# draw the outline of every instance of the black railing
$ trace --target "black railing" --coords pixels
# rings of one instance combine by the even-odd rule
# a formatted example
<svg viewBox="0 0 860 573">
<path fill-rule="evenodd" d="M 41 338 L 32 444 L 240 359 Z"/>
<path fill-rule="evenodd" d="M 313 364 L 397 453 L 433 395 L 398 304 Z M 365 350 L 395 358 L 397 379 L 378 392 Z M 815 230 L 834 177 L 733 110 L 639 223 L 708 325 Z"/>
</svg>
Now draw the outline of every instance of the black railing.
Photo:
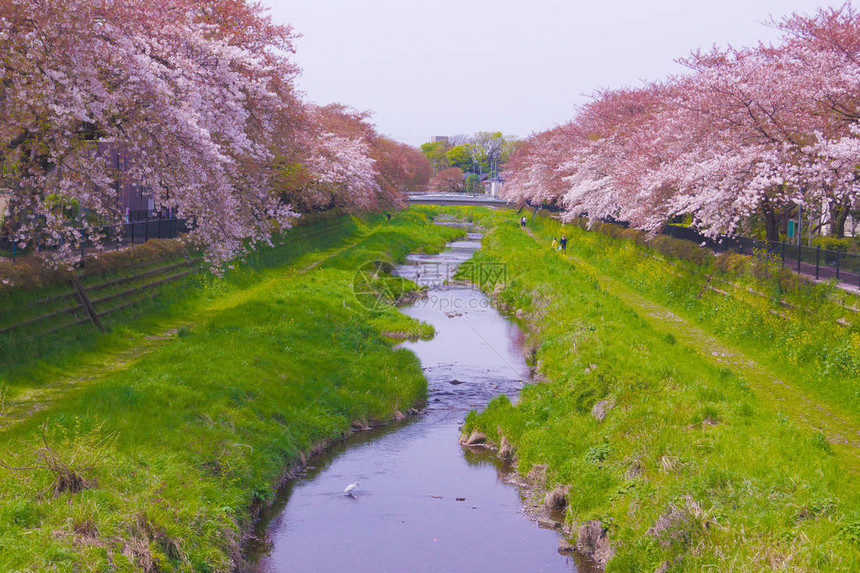
<svg viewBox="0 0 860 573">
<path fill-rule="evenodd" d="M 733 251 L 741 254 L 752 255 L 758 252 L 765 252 L 774 257 L 780 259 L 783 265 L 801 274 L 813 276 L 817 279 L 835 279 L 842 283 L 850 284 L 860 288 L 860 255 L 787 243 L 783 241 L 768 241 L 742 237 L 722 237 L 718 239 L 712 239 L 703 235 L 694 229 L 672 225 L 666 225 L 662 232 L 667 235 L 677 238 L 696 242 L 717 252 Z"/>
<path fill-rule="evenodd" d="M 150 239 L 171 239 L 189 231 L 192 226 L 186 219 L 170 218 L 150 219 L 97 227 L 72 229 L 64 231 L 60 239 L 49 241 L 32 240 L 22 249 L 12 237 L 0 235 L 0 256 L 15 257 L 35 252 L 54 251 L 64 242 L 68 243 L 76 234 L 84 238 L 73 240 L 74 247 L 83 257 L 89 252 L 109 250 L 118 250 L 132 244 L 144 243 Z"/>
</svg>

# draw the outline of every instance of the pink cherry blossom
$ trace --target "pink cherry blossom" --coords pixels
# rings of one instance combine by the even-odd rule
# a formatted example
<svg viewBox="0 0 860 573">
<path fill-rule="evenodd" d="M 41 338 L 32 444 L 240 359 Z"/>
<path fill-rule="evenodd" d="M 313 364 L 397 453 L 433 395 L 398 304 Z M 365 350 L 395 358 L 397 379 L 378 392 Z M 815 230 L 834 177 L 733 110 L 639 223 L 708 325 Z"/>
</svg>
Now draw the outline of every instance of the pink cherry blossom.
<svg viewBox="0 0 860 573">
<path fill-rule="evenodd" d="M 777 223 L 800 205 L 817 225 L 829 224 L 833 233 L 841 235 L 847 214 L 860 196 L 857 168 L 860 162 L 857 121 L 860 117 L 860 16 L 848 2 L 841 7 L 821 10 L 813 17 L 792 16 L 776 24 L 786 34 L 779 45 L 697 52 L 681 60 L 691 72 L 639 88 L 598 92 L 570 123 L 533 136 L 509 165 L 507 194 L 511 199 L 562 204 L 570 217 L 586 212 L 592 218 L 616 217 L 646 230 L 657 230 L 674 215 L 692 215 L 693 224 L 708 235 L 735 234 L 755 216 L 764 220 L 768 238 L 777 238 Z"/>
<path fill-rule="evenodd" d="M 324 123 L 315 107 L 302 102 L 293 85 L 297 70 L 291 59 L 293 34 L 289 26 L 275 25 L 259 4 L 241 0 L 0 0 L 0 185 L 11 199 L 5 226 L 22 246 L 32 241 L 58 245 L 60 256 L 71 257 L 83 234 L 69 229 L 79 226 L 90 239 L 98 238 L 97 227 L 120 221 L 123 214 L 115 188 L 119 180 L 147 189 L 157 210 L 166 209 L 195 223 L 190 238 L 203 244 L 213 266 L 223 263 L 253 244 L 290 225 L 298 206 L 322 206 L 324 195 L 337 198 L 336 204 L 358 210 L 376 207 L 381 197 L 372 152 L 373 139 L 362 134 L 341 133 Z M 129 169 L 118 171 L 97 151 L 98 144 L 116 146 L 129 161 Z M 302 176 L 284 179 L 289 170 Z M 376 133 L 365 123 L 367 134 Z"/>
</svg>

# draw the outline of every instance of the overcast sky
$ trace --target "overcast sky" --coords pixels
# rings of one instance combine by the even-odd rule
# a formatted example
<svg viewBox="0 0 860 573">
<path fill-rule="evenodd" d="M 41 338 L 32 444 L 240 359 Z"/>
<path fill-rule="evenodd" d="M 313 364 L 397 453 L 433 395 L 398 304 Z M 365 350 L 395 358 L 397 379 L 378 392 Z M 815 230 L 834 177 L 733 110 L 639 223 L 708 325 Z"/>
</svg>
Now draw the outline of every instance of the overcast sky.
<svg viewBox="0 0 860 573">
<path fill-rule="evenodd" d="M 297 40 L 295 60 L 303 70 L 297 84 L 310 101 L 320 104 L 337 102 L 374 113 L 372 120 L 382 134 L 416 146 L 436 135 L 472 134 L 478 131 L 501 131 L 521 138 L 571 119 L 578 105 L 597 89 L 637 86 L 644 80 L 659 80 L 684 70 L 673 61 L 697 49 L 719 45 L 752 46 L 760 41 L 773 42 L 780 36 L 764 22 L 796 12 L 813 15 L 818 7 L 842 5 L 834 0 L 517 0 L 262 0 L 276 21 L 289 23 L 302 37 Z"/>
</svg>

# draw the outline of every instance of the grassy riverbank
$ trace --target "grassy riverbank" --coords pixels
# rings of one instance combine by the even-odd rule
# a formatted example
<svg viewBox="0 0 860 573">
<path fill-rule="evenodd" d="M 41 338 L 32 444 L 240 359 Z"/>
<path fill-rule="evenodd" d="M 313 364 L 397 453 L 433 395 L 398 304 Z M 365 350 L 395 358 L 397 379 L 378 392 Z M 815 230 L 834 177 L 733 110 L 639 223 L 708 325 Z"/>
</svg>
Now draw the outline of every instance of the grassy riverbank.
<svg viewBox="0 0 860 573">
<path fill-rule="evenodd" d="M 380 422 L 424 398 L 425 382 L 416 358 L 407 351 L 393 349 L 389 334 L 426 334 L 426 329 L 392 309 L 374 313 L 358 303 L 352 292 L 356 269 L 374 259 L 400 260 L 412 249 L 436 250 L 460 231 L 431 225 L 422 213 L 405 213 L 358 226 L 329 252 L 306 256 L 287 243 L 256 256 L 223 278 L 203 277 L 195 288 L 173 292 L 147 331 L 181 324 L 175 336 L 153 341 L 140 356 L 126 354 L 120 363 L 106 364 L 101 373 L 91 372 L 106 355 L 110 336 L 122 337 L 122 327 L 76 355 L 68 353 L 50 355 L 50 367 L 31 367 L 36 388 L 53 387 L 49 397 L 1 428 L 0 458 L 7 465 L 24 470 L 0 469 L 0 570 L 58 570 L 230 571 L 240 560 L 241 541 L 253 518 L 253 507 L 268 502 L 286 469 L 302 460 L 303 452 L 348 433 L 351 425 Z M 6 396 L 28 396 L 26 363 L 3 385 Z M 58 388 L 48 373 L 71 369 Z M 87 377 L 75 379 L 75 367 L 86 364 Z M 0 414 L 15 406 L 12 400 L 0 403 Z"/>
<path fill-rule="evenodd" d="M 236 265 L 219 278 L 205 271 L 195 273 L 179 281 L 154 287 L 149 291 L 158 295 L 101 318 L 108 333 L 101 333 L 89 323 L 63 328 L 49 336 L 40 336 L 39 332 L 67 323 L 70 317 L 63 315 L 0 334 L 0 362 L 4 367 L 0 374 L 0 383 L 6 383 L 12 392 L 19 383 L 31 387 L 53 380 L 72 367 L 84 366 L 84 360 L 98 359 L 98 355 L 138 347 L 146 336 L 157 335 L 186 318 L 189 322 L 213 300 L 236 293 L 266 278 L 266 270 L 313 260 L 319 254 L 347 243 L 361 234 L 363 222 L 348 216 L 342 215 L 323 218 L 291 228 L 275 240 L 273 247 L 263 246 L 248 255 L 243 263 Z M 0 274 L 11 269 L 34 276 L 29 282 L 18 277 L 14 281 L 24 286 L 0 290 L 0 312 L 4 324 L 14 324 L 16 316 L 37 314 L 46 301 L 68 290 L 68 272 L 49 268 L 30 259 L 0 269 Z M 154 240 L 86 262 L 82 270 L 84 287 L 92 280 L 115 280 L 148 268 L 154 260 L 165 259 L 167 263 L 184 260 L 183 255 L 198 256 L 202 254 L 176 240 Z M 60 302 L 58 307 L 69 306 L 68 302 Z"/>
<path fill-rule="evenodd" d="M 839 400 L 858 391 L 850 337 L 834 339 L 846 347 L 849 358 L 836 369 L 832 351 L 814 346 L 837 329 L 808 342 L 805 351 L 818 348 L 815 361 L 784 365 L 774 373 L 773 326 L 765 323 L 756 331 L 755 315 L 742 304 L 719 301 L 730 317 L 706 312 L 693 304 L 704 280 L 692 295 L 680 294 L 676 273 L 625 241 L 606 239 L 566 226 L 572 257 L 549 250 L 550 238 L 561 230 L 551 221 L 536 222 L 527 233 L 517 227 L 514 216 L 471 213 L 492 228 L 474 261 L 506 264 L 508 283 L 493 294 L 499 305 L 520 312 L 533 345 L 541 382 L 526 387 L 517 406 L 499 397 L 482 414 L 470 413 L 464 430 L 480 429 L 499 445 L 503 435 L 514 447 L 521 474 L 545 464 L 550 486 L 569 485 L 566 516 L 572 537 L 579 537 L 580 547 L 608 561 L 608 571 L 697 571 L 709 568 L 740 571 L 777 570 L 853 571 L 860 568 L 860 495 L 855 469 L 856 444 L 830 444 L 827 429 L 819 431 L 805 414 L 840 406 L 850 429 L 857 410 Z M 824 318 L 797 311 L 792 332 L 805 332 Z M 770 342 L 750 346 L 752 361 L 725 345 L 770 336 Z M 657 303 L 670 300 L 678 302 L 677 316 Z M 821 392 L 811 393 L 811 369 L 820 380 Z M 788 387 L 788 394 L 770 391 L 764 384 Z M 653 300 L 642 299 L 631 286 L 637 286 Z M 801 400 L 798 390 L 810 392 L 814 399 Z M 811 308 L 816 313 L 828 308 L 826 302 Z M 698 330 L 695 321 L 718 339 Z M 655 296 L 661 284 L 665 299 Z"/>
<path fill-rule="evenodd" d="M 782 267 L 778 259 L 761 253 L 756 257 L 728 254 L 708 258 L 694 255 L 704 251 L 692 243 L 663 237 L 659 239 L 682 247 L 666 251 L 686 249 L 693 252 L 692 261 L 671 257 L 647 246 L 600 232 L 588 232 L 575 225 L 562 225 L 549 217 L 538 217 L 532 224 L 535 234 L 548 242 L 566 232 L 570 238 L 569 252 L 651 300 L 672 310 L 739 348 L 778 375 L 790 378 L 798 388 L 820 400 L 839 409 L 855 423 L 860 424 L 860 343 L 860 297 L 825 283 L 813 284 Z"/>
</svg>

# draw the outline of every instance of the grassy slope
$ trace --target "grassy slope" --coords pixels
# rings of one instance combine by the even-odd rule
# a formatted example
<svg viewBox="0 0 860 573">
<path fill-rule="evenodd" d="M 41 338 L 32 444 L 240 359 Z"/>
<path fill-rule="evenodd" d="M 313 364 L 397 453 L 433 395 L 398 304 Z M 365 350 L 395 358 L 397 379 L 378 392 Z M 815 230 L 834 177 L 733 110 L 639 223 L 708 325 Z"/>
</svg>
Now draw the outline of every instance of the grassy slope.
<svg viewBox="0 0 860 573">
<path fill-rule="evenodd" d="M 149 350 L 144 356 L 75 387 L 0 434 L 0 452 L 5 462 L 18 466 L 41 465 L 37 453 L 43 423 L 52 449 L 79 467 L 92 466 L 83 476 L 96 485 L 79 493 L 52 496 L 50 471 L 0 471 L 0 570 L 230 570 L 237 562 L 241 534 L 251 521 L 251 507 L 269 500 L 284 469 L 317 444 L 341 436 L 353 421 L 382 420 L 424 398 L 425 384 L 418 362 L 410 352 L 393 350 L 382 330 L 419 331 L 418 326 L 394 310 L 375 315 L 357 304 L 350 290 L 356 267 L 375 258 L 401 259 L 409 250 L 438 248 L 458 231 L 428 225 L 423 214 L 405 213 L 362 230 L 361 236 L 302 274 L 312 261 L 285 255 L 292 265 L 259 272 L 244 266 L 231 277 L 206 280 L 205 303 L 184 292 L 176 294 L 197 311 L 197 325 Z M 157 323 L 170 324 L 170 316 L 161 316 Z M 277 248 L 266 256 L 278 259 Z"/>
<path fill-rule="evenodd" d="M 539 218 L 528 231 L 547 243 L 550 236 L 566 232 L 572 237 L 569 259 L 635 311 L 652 327 L 674 337 L 710 361 L 731 367 L 754 391 L 760 400 L 801 426 L 821 434 L 843 458 L 845 467 L 860 474 L 860 326 L 857 315 L 843 306 L 858 306 L 857 296 L 825 284 L 808 284 L 769 260 L 727 254 L 711 264 L 693 264 L 685 260 L 672 260 L 640 245 L 576 228 L 564 227 L 552 219 Z M 674 244 L 663 246 L 664 250 L 683 251 L 694 244 L 673 240 Z M 731 296 L 703 287 L 710 283 L 732 291 Z M 835 319 L 847 317 L 854 325 L 848 328 Z M 740 265 L 742 272 L 719 270 Z"/>
<path fill-rule="evenodd" d="M 860 388 L 856 383 L 860 377 L 860 314 L 846 310 L 840 303 L 844 301 L 849 306 L 860 306 L 859 298 L 827 284 L 805 285 L 790 271 L 780 268 L 779 262 L 732 255 L 724 256 L 719 267 L 743 266 L 747 272 L 736 274 L 682 261 L 670 261 L 633 243 L 567 225 L 563 229 L 557 221 L 542 217 L 534 221 L 535 232 L 545 241 L 565 231 L 571 238 L 569 253 L 651 300 L 668 308 L 739 348 L 779 376 L 791 379 L 794 386 L 836 409 L 855 424 L 860 425 Z M 716 277 L 736 283 L 736 287 L 726 286 L 722 280 L 718 286 L 735 291 L 730 297 L 702 288 L 712 274 Z M 836 318 L 846 317 L 852 328 L 838 324 Z M 749 291 L 761 292 L 766 296 L 756 295 Z M 779 301 L 792 305 L 786 309 Z"/>
<path fill-rule="evenodd" d="M 44 403 L 62 399 L 69 391 L 111 371 L 123 369 L 140 357 L 161 346 L 177 331 L 190 328 L 231 305 L 239 304 L 262 284 L 307 267 L 352 243 L 362 234 L 364 223 L 347 216 L 339 216 L 290 229 L 270 247 L 263 247 L 254 251 L 221 278 L 205 272 L 198 273 L 162 288 L 158 296 L 103 319 L 108 331 L 103 334 L 88 324 L 62 330 L 50 336 L 33 336 L 25 330 L 0 335 L 0 396 L 3 400 L 1 427 L 8 426 L 28 417 L 33 410 L 42 408 Z M 0 296 L 0 311 L 15 306 L 38 305 L 39 300 L 51 293 L 53 286 L 35 290 L 15 290 Z"/>
<path fill-rule="evenodd" d="M 696 570 L 715 565 L 724 570 L 852 570 L 860 568 L 860 498 L 856 476 L 821 434 L 790 418 L 752 389 L 736 367 L 702 357 L 697 348 L 684 346 L 673 333 L 655 328 L 626 303 L 605 290 L 591 274 L 518 229 L 510 217 L 488 235 L 476 259 L 508 263 L 508 285 L 496 298 L 513 309 L 523 309 L 537 350 L 536 359 L 546 381 L 526 388 L 517 406 L 498 398 L 481 414 L 470 414 L 465 429 L 480 427 L 498 442 L 502 433 L 516 445 L 520 471 L 526 473 L 534 464 L 547 463 L 554 482 L 571 484 L 568 518 L 580 524 L 596 518 L 607 527 L 616 552 L 607 569 L 617 571 L 653 570 L 665 560 L 673 570 Z M 590 410 L 600 399 L 616 402 L 602 423 L 593 418 Z M 602 243 L 596 253 L 610 257 L 611 243 Z M 584 237 L 567 227 L 573 245 Z M 650 531 L 662 516 L 664 526 Z M 795 378 L 806 375 L 795 368 Z"/>
<path fill-rule="evenodd" d="M 346 215 L 292 228 L 277 240 L 275 247 L 263 247 L 251 253 L 243 263 L 228 271 L 222 280 L 208 273 L 200 273 L 161 289 L 160 296 L 104 318 L 103 323 L 111 331 L 104 335 L 88 324 L 63 330 L 48 337 L 34 336 L 26 329 L 0 335 L 0 362 L 4 367 L 0 375 L 0 383 L 5 383 L 13 395 L 17 386 L 33 387 L 55 379 L 72 366 L 83 366 L 127 348 L 135 349 L 146 343 L 144 338 L 195 320 L 213 300 L 235 293 L 263 280 L 268 276 L 264 270 L 287 265 L 302 265 L 301 260 L 311 260 L 361 234 L 360 223 Z M 14 316 L 18 308 L 38 305 L 41 299 L 69 290 L 67 285 L 56 285 L 35 289 L 19 289 L 0 292 L 0 314 Z M 107 276 L 113 278 L 127 274 L 129 269 L 121 269 Z M 148 244 L 133 247 L 139 251 L 152 250 Z M 68 317 L 59 317 L 56 322 L 62 325 Z M 133 268 L 137 271 L 142 267 L 137 263 Z M 150 241 L 154 243 L 167 243 L 171 241 Z"/>
</svg>

